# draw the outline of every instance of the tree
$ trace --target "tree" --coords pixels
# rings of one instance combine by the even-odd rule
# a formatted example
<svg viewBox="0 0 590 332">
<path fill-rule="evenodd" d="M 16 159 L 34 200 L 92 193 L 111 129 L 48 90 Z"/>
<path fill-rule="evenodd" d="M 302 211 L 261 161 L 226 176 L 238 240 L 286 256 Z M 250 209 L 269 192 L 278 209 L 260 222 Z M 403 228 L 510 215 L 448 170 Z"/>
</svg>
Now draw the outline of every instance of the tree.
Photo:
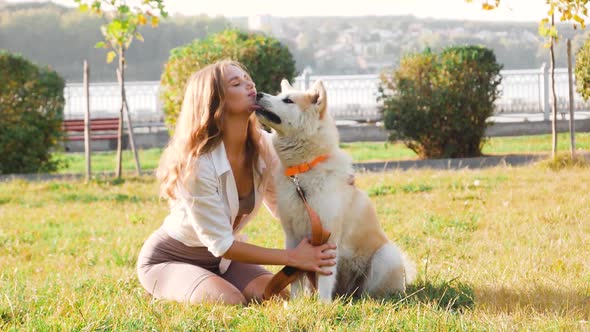
<svg viewBox="0 0 590 332">
<path fill-rule="evenodd" d="M 126 115 L 130 144 L 134 154 L 137 173 L 141 174 L 141 170 L 134 140 L 131 119 L 126 99 L 125 86 L 125 54 L 134 39 L 144 40 L 138 29 L 149 22 L 153 28 L 159 25 L 160 17 L 166 17 L 167 13 L 164 8 L 163 0 L 141 0 L 140 5 L 133 7 L 127 5 L 127 0 L 74 0 L 78 5 L 80 10 L 84 12 L 90 11 L 106 19 L 107 23 L 101 26 L 101 30 L 104 40 L 97 43 L 95 47 L 109 50 L 106 56 L 106 60 L 109 64 L 118 57 L 117 79 L 119 83 L 121 95 L 121 106 L 119 116 L 116 177 L 121 178 L 123 116 Z"/>
<path fill-rule="evenodd" d="M 573 24 L 574 30 L 578 27 L 585 28 L 585 19 L 589 18 L 587 5 L 590 0 L 545 0 L 548 7 L 547 16 L 542 18 L 539 23 L 539 34 L 544 37 L 550 39 L 546 46 L 550 49 L 551 68 L 552 114 L 552 159 L 555 159 L 557 147 L 557 132 L 556 128 L 557 114 L 557 105 L 555 89 L 554 71 L 555 63 L 554 45 L 558 40 L 558 31 L 555 25 L 555 14 L 558 13 L 560 22 L 569 22 Z M 501 0 L 479 0 L 484 10 L 492 10 L 500 6 Z M 573 126 L 573 114 L 570 118 L 570 127 Z M 576 148 L 572 146 L 572 158 L 574 158 L 573 152 Z M 473 0 L 464 0 L 468 2 L 473 2 Z M 574 140 L 572 136 L 572 144 Z"/>
<path fill-rule="evenodd" d="M 50 151 L 57 146 L 63 135 L 61 128 L 64 104 L 63 90 L 65 85 L 64 80 L 54 71 L 46 66 L 39 66 L 18 55 L 0 51 L 0 106 L 0 174 L 45 172 L 54 171 L 60 166 L 60 162 L 52 159 Z"/>
<path fill-rule="evenodd" d="M 288 48 L 275 38 L 258 33 L 246 33 L 232 28 L 218 33 L 209 35 L 206 39 L 195 40 L 188 44 L 172 49 L 161 78 L 161 88 L 164 107 L 165 120 L 171 132 L 175 126 L 176 120 L 180 111 L 186 83 L 191 75 L 207 65 L 223 59 L 230 59 L 238 61 L 244 65 L 256 83 L 257 90 L 272 93 L 280 91 L 279 83 L 283 77 L 291 81 L 295 75 L 295 62 Z"/>
<path fill-rule="evenodd" d="M 588 38 L 583 45 L 578 51 L 576 55 L 576 72 L 577 90 L 580 94 L 585 100 L 590 100 L 590 38 Z"/>
</svg>

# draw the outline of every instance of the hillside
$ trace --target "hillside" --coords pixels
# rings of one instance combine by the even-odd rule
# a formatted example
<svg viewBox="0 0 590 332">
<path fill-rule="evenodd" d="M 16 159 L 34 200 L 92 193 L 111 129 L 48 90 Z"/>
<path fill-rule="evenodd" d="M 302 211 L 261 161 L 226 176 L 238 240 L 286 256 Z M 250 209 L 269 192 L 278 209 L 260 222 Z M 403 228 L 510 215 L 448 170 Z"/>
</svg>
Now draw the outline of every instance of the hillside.
<svg viewBox="0 0 590 332">
<path fill-rule="evenodd" d="M 265 16 L 250 18 L 243 17 L 233 18 L 198 16 L 187 17 L 176 16 L 165 19 L 157 29 L 147 28 L 141 30 L 146 42 L 135 42 L 128 53 L 128 80 L 158 80 L 171 49 L 228 27 L 263 31 L 276 37 L 289 47 L 296 60 L 299 72 L 309 65 L 315 74 L 362 74 L 377 73 L 385 67 L 396 66 L 403 55 L 412 52 L 420 52 L 429 47 L 434 50 L 457 44 L 480 44 L 492 48 L 505 69 L 523 69 L 540 67 L 543 62 L 548 62 L 548 51 L 543 46 L 543 39 L 537 35 L 537 23 L 493 22 L 422 19 L 410 16 L 331 17 L 284 18 Z M 91 66 L 92 81 L 115 81 L 114 67 L 105 63 L 105 50 L 92 48 L 94 44 L 101 39 L 99 28 L 101 20 L 55 4 L 27 4 L 9 5 L 0 2 L 0 49 L 22 54 L 35 62 L 52 66 L 69 81 L 81 81 L 82 60 L 89 59 Z M 585 37 L 583 31 L 575 31 L 569 26 L 560 26 L 563 37 L 572 37 L 575 50 L 581 45 Z M 557 67 L 565 67 L 565 46 L 563 42 L 557 46 Z"/>
</svg>

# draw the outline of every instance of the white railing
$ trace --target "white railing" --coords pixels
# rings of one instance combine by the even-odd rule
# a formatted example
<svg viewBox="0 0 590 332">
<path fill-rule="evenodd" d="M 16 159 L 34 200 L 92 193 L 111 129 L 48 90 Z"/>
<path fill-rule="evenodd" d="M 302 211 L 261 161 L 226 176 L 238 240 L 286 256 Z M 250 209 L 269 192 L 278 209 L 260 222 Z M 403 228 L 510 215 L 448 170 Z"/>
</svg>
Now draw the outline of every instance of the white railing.
<svg viewBox="0 0 590 332">
<path fill-rule="evenodd" d="M 544 66 L 539 69 L 527 70 L 510 70 L 502 71 L 501 97 L 496 102 L 496 113 L 506 112 L 507 113 L 544 113 L 545 119 L 549 119 L 551 97 L 549 72 L 548 67 Z M 568 77 L 566 68 L 555 69 L 555 83 L 557 99 L 557 107 L 559 113 L 568 113 L 569 105 Z M 574 91 L 574 107 L 575 111 L 590 110 L 590 103 L 585 101 L 578 93 Z"/>
<path fill-rule="evenodd" d="M 379 110 L 381 105 L 377 100 L 379 83 L 379 75 L 350 75 L 328 76 L 311 76 L 304 70 L 304 74 L 295 78 L 294 87 L 301 89 L 306 89 L 313 82 L 321 79 L 328 93 L 328 108 L 331 114 L 335 119 L 342 120 L 363 120 L 374 121 L 381 118 L 381 114 Z"/>
<path fill-rule="evenodd" d="M 148 81 L 134 82 L 132 81 L 125 84 L 127 102 L 133 119 L 149 122 L 163 121 L 162 103 L 160 102 L 159 85 L 159 81 Z M 119 86 L 117 82 L 107 83 L 96 83 L 90 84 L 90 111 L 93 118 L 114 116 L 118 114 L 121 106 L 121 100 Z M 83 118 L 84 112 L 84 100 L 83 85 L 80 83 L 67 83 L 64 92 L 65 105 L 64 114 L 67 119 L 74 118 Z"/>
<path fill-rule="evenodd" d="M 380 105 L 377 100 L 379 81 L 378 75 L 315 76 L 306 72 L 295 79 L 294 86 L 302 89 L 308 87 L 313 81 L 321 79 L 327 89 L 329 109 L 333 117 L 339 120 L 363 120 L 374 121 L 381 118 Z M 502 70 L 501 96 L 496 102 L 496 113 L 543 113 L 548 120 L 550 110 L 549 97 L 549 72 L 545 66 L 539 69 L 525 70 Z M 162 104 L 159 97 L 159 82 L 154 81 L 146 82 L 126 82 L 126 88 L 128 104 L 133 118 L 142 122 L 163 122 Z M 117 82 L 91 84 L 90 89 L 92 117 L 116 116 L 120 107 L 120 97 Z M 83 118 L 84 105 L 82 85 L 78 83 L 68 83 L 64 91 L 66 101 L 65 118 Z M 569 107 L 567 69 L 556 69 L 555 74 L 558 111 L 564 113 Z M 575 110 L 590 110 L 590 104 L 575 93 Z"/>
</svg>

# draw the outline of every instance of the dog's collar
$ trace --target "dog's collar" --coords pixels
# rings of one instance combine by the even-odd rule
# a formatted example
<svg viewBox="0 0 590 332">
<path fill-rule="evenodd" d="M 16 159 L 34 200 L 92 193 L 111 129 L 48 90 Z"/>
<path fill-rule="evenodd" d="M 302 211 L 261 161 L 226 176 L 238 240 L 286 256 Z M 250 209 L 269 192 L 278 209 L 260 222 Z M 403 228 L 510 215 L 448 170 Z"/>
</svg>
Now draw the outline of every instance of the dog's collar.
<svg viewBox="0 0 590 332">
<path fill-rule="evenodd" d="M 285 175 L 290 177 L 301 173 L 304 173 L 310 170 L 318 164 L 328 159 L 328 155 L 322 155 L 317 157 L 310 162 L 308 162 L 296 165 L 289 167 L 285 170 Z"/>
</svg>

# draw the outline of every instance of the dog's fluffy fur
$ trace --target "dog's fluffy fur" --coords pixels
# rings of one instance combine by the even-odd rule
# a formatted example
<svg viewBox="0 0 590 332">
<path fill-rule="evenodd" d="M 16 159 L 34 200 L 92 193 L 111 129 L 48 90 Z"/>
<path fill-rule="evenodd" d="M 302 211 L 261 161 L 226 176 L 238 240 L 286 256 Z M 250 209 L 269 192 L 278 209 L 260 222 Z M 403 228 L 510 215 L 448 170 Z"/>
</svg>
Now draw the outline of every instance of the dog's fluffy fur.
<svg viewBox="0 0 590 332">
<path fill-rule="evenodd" d="M 316 81 L 308 91 L 297 91 L 284 79 L 281 84 L 282 92 L 278 95 L 259 94 L 257 103 L 262 108 L 255 112 L 261 123 L 273 128 L 273 144 L 282 163 L 275 175 L 278 199 L 278 212 L 286 237 L 286 248 L 295 248 L 304 237 L 310 237 L 311 231 L 310 221 L 304 205 L 297 193 L 293 181 L 283 173 L 286 167 L 308 162 L 321 155 L 328 155 L 328 159 L 307 172 L 297 175 L 309 203 L 319 216 L 323 226 L 332 233 L 329 242 L 337 244 L 337 265 L 327 269 L 334 273 L 329 276 L 320 276 L 318 280 L 318 295 L 322 300 L 331 301 L 335 296 L 346 295 L 357 296 L 364 293 L 378 298 L 397 292 L 403 292 L 407 283 L 415 278 L 415 266 L 399 248 L 388 239 L 380 226 L 374 206 L 367 195 L 349 182 L 353 171 L 351 158 L 339 148 L 339 136 L 335 123 L 327 111 L 327 96 L 322 81 Z M 293 283 L 291 290 L 292 296 L 296 297 L 310 290 L 309 285 L 303 277 Z"/>
</svg>

